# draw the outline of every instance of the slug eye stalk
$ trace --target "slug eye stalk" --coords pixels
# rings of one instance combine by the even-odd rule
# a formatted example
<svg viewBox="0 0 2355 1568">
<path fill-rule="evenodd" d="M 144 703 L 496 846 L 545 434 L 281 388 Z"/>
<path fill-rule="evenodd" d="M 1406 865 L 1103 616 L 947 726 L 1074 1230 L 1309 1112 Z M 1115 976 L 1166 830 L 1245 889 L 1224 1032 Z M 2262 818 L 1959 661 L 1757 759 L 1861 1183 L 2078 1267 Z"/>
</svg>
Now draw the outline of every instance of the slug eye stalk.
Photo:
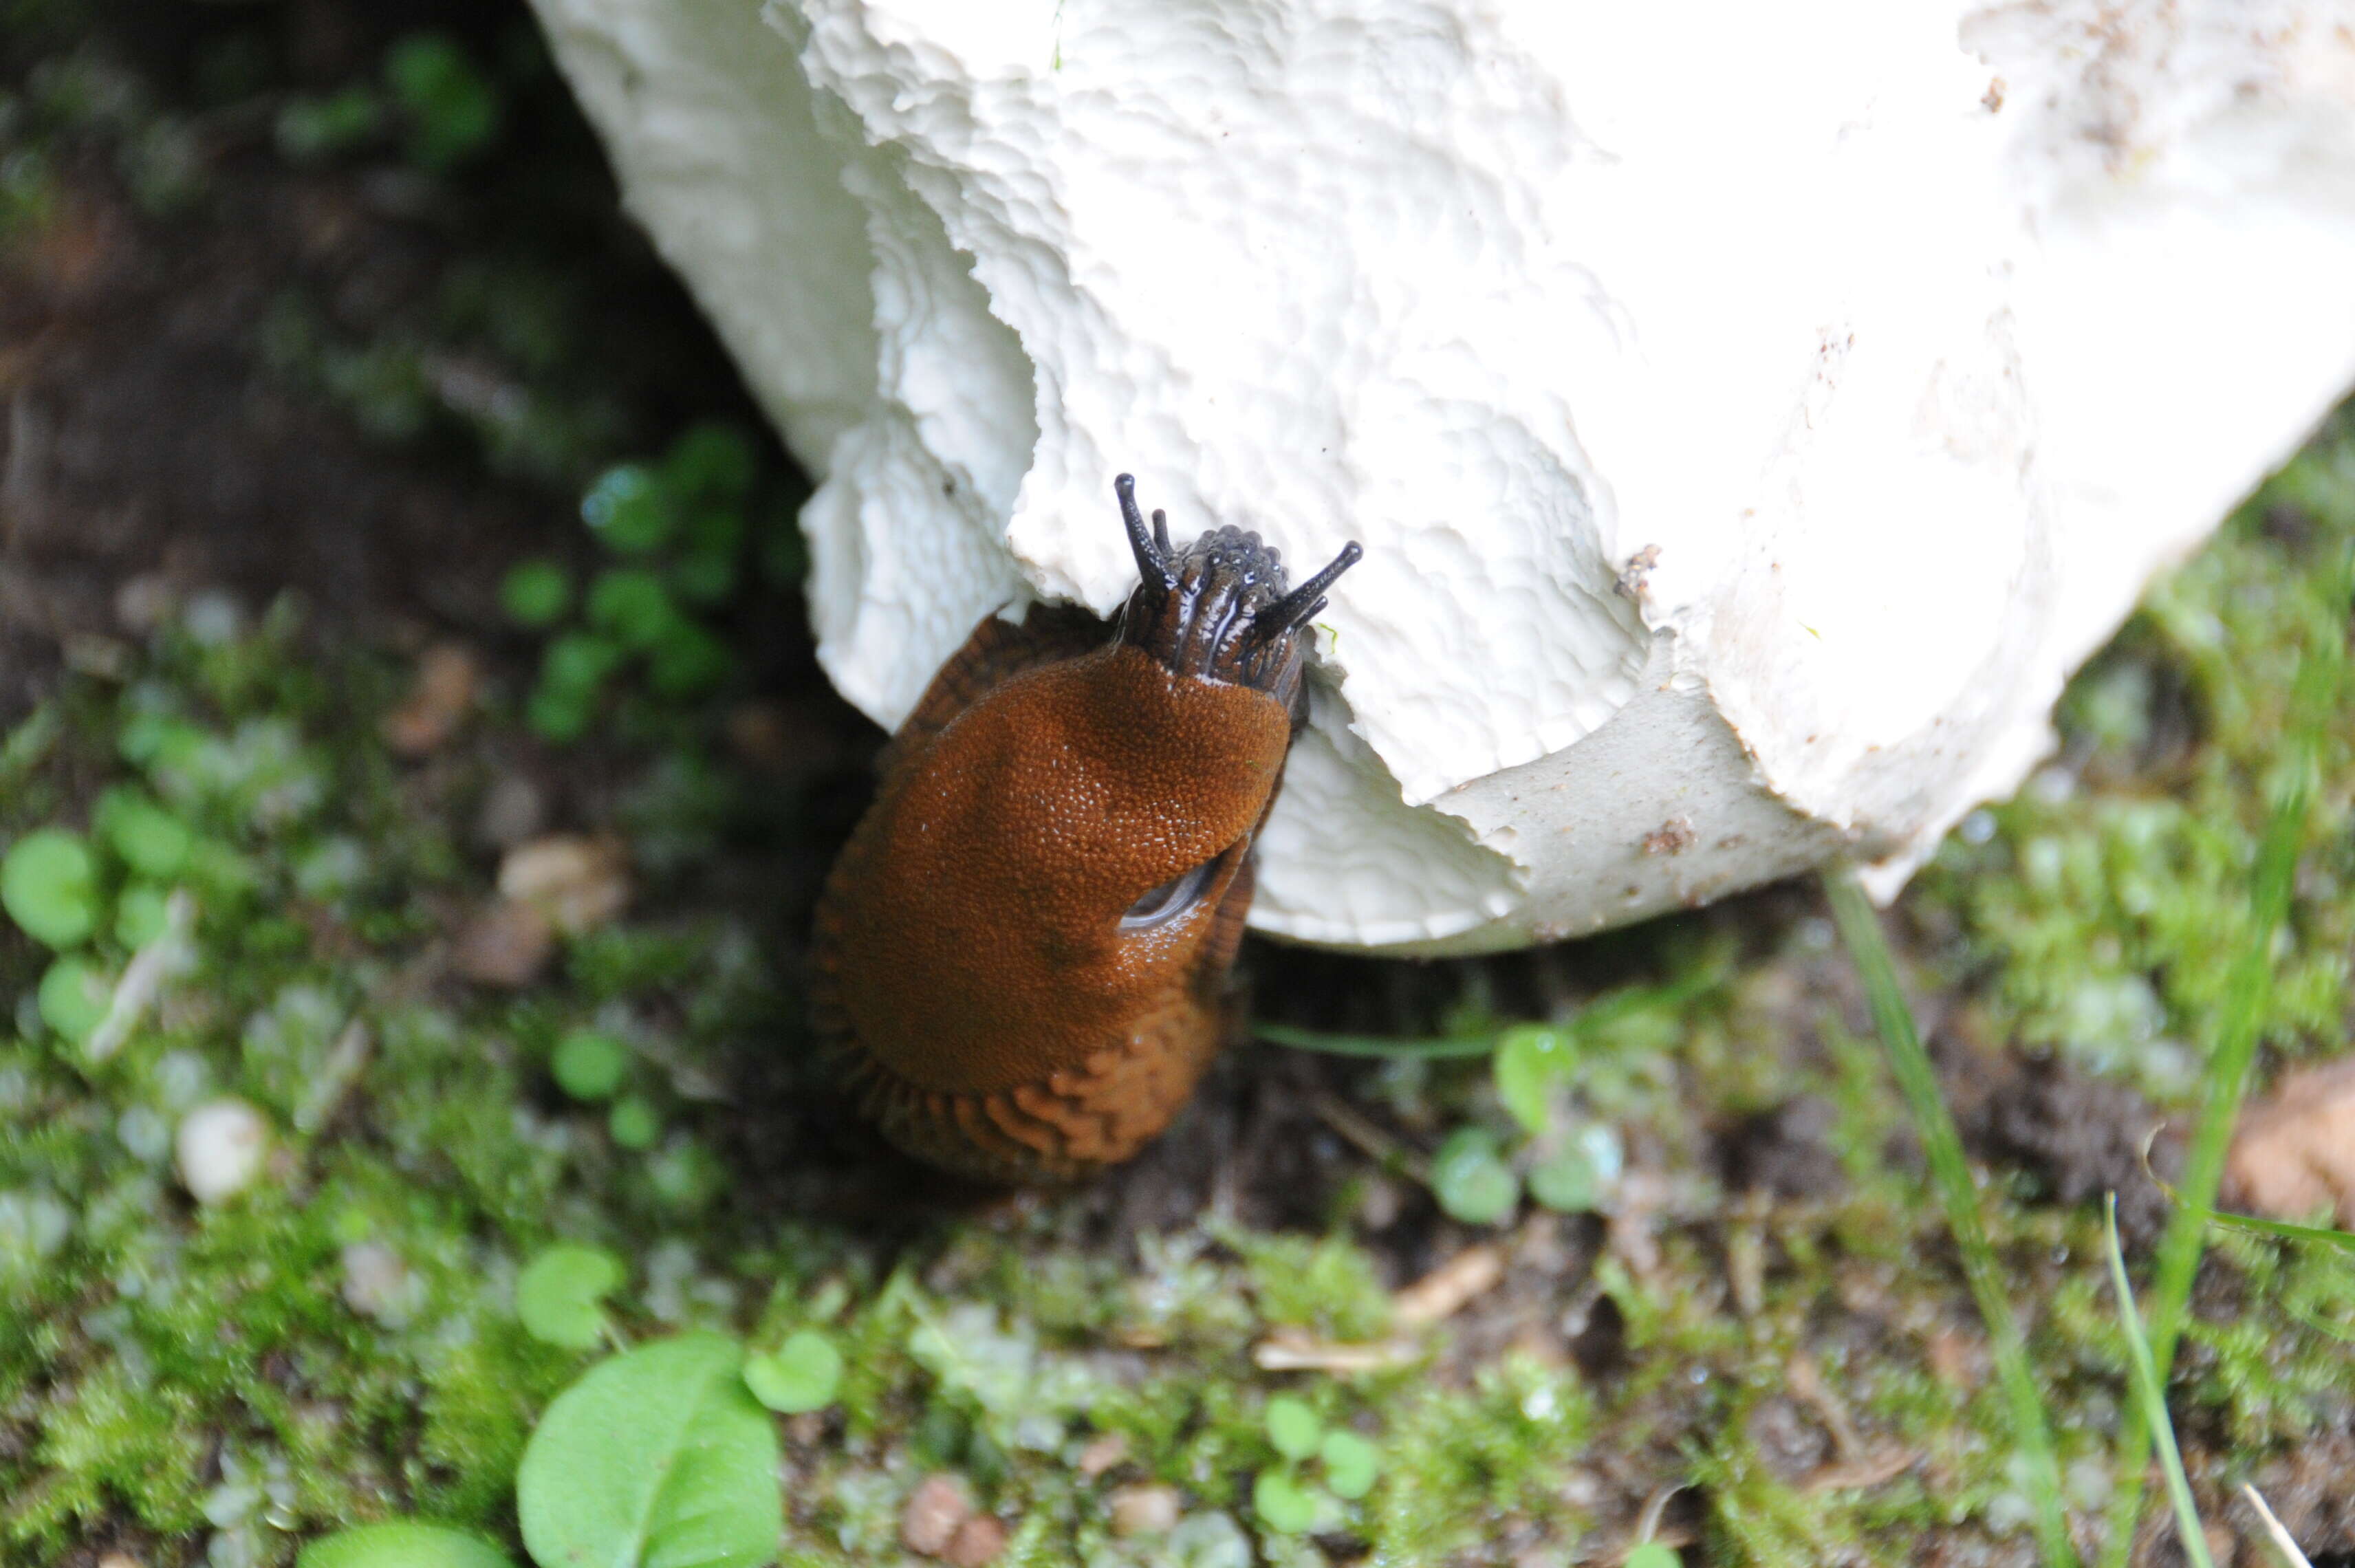
<svg viewBox="0 0 2355 1568">
<path fill-rule="evenodd" d="M 1362 558 L 1363 548 L 1354 540 L 1347 543 L 1330 564 L 1273 604 L 1260 610 L 1253 618 L 1252 640 L 1262 643 L 1272 642 L 1305 625 L 1327 604 L 1327 590 Z"/>
<path fill-rule="evenodd" d="M 1158 508 L 1154 512 L 1150 530 L 1135 499 L 1135 477 L 1125 472 L 1115 477 L 1114 486 L 1127 535 L 1142 583 L 1156 586 L 1165 595 L 1177 588 L 1178 578 L 1168 563 L 1171 549 L 1167 528 L 1166 513 Z"/>
</svg>

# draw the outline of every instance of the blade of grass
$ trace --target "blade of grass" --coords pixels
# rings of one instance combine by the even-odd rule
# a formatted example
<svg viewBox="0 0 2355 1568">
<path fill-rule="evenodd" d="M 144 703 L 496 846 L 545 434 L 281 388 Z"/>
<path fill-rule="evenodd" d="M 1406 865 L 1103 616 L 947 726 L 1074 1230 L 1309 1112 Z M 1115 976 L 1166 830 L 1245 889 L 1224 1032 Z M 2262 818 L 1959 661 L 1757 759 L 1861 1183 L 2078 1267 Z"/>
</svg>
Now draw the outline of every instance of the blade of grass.
<svg viewBox="0 0 2355 1568">
<path fill-rule="evenodd" d="M 1988 1331 L 1998 1379 L 2010 1408 L 2015 1439 L 2026 1458 L 2040 1540 L 2047 1564 L 2058 1568 L 2077 1563 L 2062 1509 L 2061 1477 L 2051 1428 L 2027 1359 L 2025 1343 L 2004 1287 L 2001 1270 L 1985 1231 L 1977 1189 L 1959 1136 L 1905 1000 L 1877 915 L 1850 869 L 1828 870 L 1823 878 L 1834 917 L 1861 978 L 1874 1020 L 1889 1055 L 1891 1072 L 1913 1116 L 1932 1177 L 1957 1244 L 1966 1277 Z"/>
<path fill-rule="evenodd" d="M 1255 1022 L 1252 1031 L 1257 1038 L 1272 1043 L 1328 1054 L 1365 1058 L 1455 1059 L 1485 1056 L 1496 1050 L 1497 1038 L 1492 1032 L 1467 1036 L 1417 1038 L 1328 1033 L 1273 1023 Z"/>
<path fill-rule="evenodd" d="M 2163 1385 L 2169 1377 L 2238 1115 L 2245 1096 L 2272 986 L 2274 937 L 2286 918 L 2307 830 L 2319 735 L 2333 711 L 2344 652 L 2341 631 L 2323 625 L 2309 643 L 2291 697 L 2289 734 L 2285 737 L 2286 776 L 2261 841 L 2252 885 L 2249 923 L 2229 975 L 2218 1037 L 2205 1071 L 2202 1108 L 2187 1153 L 2179 1202 L 2158 1245 L 2147 1321 L 2153 1360 Z M 2145 1462 L 2153 1436 L 2137 1409 L 2127 1431 L 2119 1487 L 2111 1514 L 2106 1564 L 2123 1568 L 2143 1499 Z"/>
<path fill-rule="evenodd" d="M 1254 1022 L 1253 1036 L 1271 1043 L 1327 1054 L 1363 1058 L 1444 1060 L 1485 1056 L 1496 1051 L 1499 1037 L 1495 1029 L 1463 1035 L 1434 1037 L 1399 1037 L 1327 1032 L 1268 1022 Z M 1611 992 L 1586 1005 L 1562 1027 L 1573 1033 L 1602 1028 L 1650 1008 L 1679 1006 L 1722 984 L 1731 966 L 1724 955 L 1706 956 L 1678 978 L 1657 986 L 1632 986 Z"/>
<path fill-rule="evenodd" d="M 2233 1211 L 2210 1209 L 2196 1211 L 2204 1221 L 2219 1226 L 2298 1243 L 2329 1246 L 2355 1253 L 2355 1232 L 2274 1220 Z M 2141 1160 L 2144 1175 L 2174 1204 L 2186 1208 L 2193 1208 L 2178 1189 L 2158 1175 L 2149 1159 L 2149 1139 L 2145 1140 Z"/>
<path fill-rule="evenodd" d="M 2193 1568 L 2213 1568 L 2165 1403 L 2165 1393 L 2128 1279 L 2115 1222 L 2115 1194 L 2108 1194 L 2105 1205 L 2105 1248 L 2111 1279 L 2118 1302 L 2121 1324 L 2127 1339 L 2134 1392 L 2146 1425 L 2157 1442 L 2177 1522 L 2179 1547 Z"/>
</svg>

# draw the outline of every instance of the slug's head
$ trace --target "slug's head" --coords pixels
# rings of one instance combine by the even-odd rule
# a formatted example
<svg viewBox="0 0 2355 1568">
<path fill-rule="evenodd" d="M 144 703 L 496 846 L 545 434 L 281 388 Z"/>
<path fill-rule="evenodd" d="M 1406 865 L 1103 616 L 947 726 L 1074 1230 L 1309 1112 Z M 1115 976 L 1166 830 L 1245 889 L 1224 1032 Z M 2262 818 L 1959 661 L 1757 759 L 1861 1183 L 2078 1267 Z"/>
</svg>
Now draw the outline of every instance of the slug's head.
<svg viewBox="0 0 2355 1568">
<path fill-rule="evenodd" d="M 1114 483 L 1140 579 L 1122 614 L 1120 640 L 1148 654 L 1174 674 L 1250 687 L 1271 695 L 1297 715 L 1305 629 L 1327 603 L 1326 591 L 1363 556 L 1361 547 L 1352 540 L 1328 565 L 1295 588 L 1289 586 L 1279 551 L 1252 532 L 1224 526 L 1203 532 L 1181 551 L 1172 549 L 1164 511 L 1153 511 L 1149 528 L 1135 498 L 1135 480 L 1124 473 Z"/>
<path fill-rule="evenodd" d="M 1276 793 L 1301 713 L 1305 629 L 1330 584 L 1361 555 L 1355 543 L 1310 581 L 1291 588 L 1276 553 L 1250 533 L 1219 528 L 1174 550 L 1161 513 L 1147 527 L 1124 475 L 1116 486 L 1142 576 L 1111 645 L 1024 669 L 993 684 L 896 765 L 829 891 L 841 1001 L 850 1029 L 877 1061 L 924 1093 L 989 1093 L 1094 1071 L 1181 1016 L 1202 1019 L 1241 933 L 1251 846 Z"/>
</svg>

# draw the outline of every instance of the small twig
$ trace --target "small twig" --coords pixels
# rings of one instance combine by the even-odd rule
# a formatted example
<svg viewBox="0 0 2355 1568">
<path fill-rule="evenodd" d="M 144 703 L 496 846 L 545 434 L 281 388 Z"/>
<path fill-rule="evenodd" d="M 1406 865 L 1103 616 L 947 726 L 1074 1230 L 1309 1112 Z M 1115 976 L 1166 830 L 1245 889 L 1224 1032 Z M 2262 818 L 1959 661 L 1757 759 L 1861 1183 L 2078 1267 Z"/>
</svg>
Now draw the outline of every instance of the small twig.
<svg viewBox="0 0 2355 1568">
<path fill-rule="evenodd" d="M 1379 1164 L 1401 1171 L 1420 1183 L 1429 1185 L 1431 1172 L 1428 1160 L 1414 1153 L 1333 1094 L 1320 1093 L 1310 1102 L 1315 1114 L 1337 1134 Z"/>
<path fill-rule="evenodd" d="M 372 1034 L 364 1019 L 356 1018 L 346 1026 L 323 1064 L 311 1093 L 293 1117 L 295 1127 L 305 1134 L 317 1132 L 333 1119 L 367 1065 L 373 1045 Z"/>
<path fill-rule="evenodd" d="M 1663 1540 L 1664 1544 L 1676 1545 L 1682 1543 L 1659 1537 L 1658 1531 L 1667 1508 L 1676 1496 L 1690 1485 L 1687 1481 L 1663 1483 L 1649 1495 L 1637 1516 L 1629 1543 L 1622 1554 L 1622 1561 L 1638 1546 L 1656 1540 Z"/>
<path fill-rule="evenodd" d="M 196 957 L 191 937 L 197 913 L 194 897 L 185 889 L 176 889 L 165 901 L 164 928 L 134 954 L 112 992 L 106 1013 L 84 1043 L 85 1060 L 94 1065 L 107 1061 L 124 1044 L 168 977 L 184 973 Z"/>
<path fill-rule="evenodd" d="M 2311 1563 L 2254 1485 L 2243 1483 L 2243 1492 L 2258 1515 L 2269 1540 L 2291 1568 L 2312 1568 Z"/>
<path fill-rule="evenodd" d="M 1423 1328 L 1449 1317 L 1476 1297 L 1496 1286 L 1503 1279 L 1505 1265 L 1501 1251 L 1490 1243 L 1467 1247 L 1397 1293 L 1393 1298 L 1393 1318 L 1403 1330 Z"/>
<path fill-rule="evenodd" d="M 1252 1363 L 1264 1371 L 1312 1371 L 1328 1372 L 1356 1372 L 1389 1369 L 1412 1360 L 1416 1348 L 1403 1339 L 1353 1343 L 1319 1341 L 1295 1329 L 1279 1329 L 1252 1347 Z"/>
</svg>

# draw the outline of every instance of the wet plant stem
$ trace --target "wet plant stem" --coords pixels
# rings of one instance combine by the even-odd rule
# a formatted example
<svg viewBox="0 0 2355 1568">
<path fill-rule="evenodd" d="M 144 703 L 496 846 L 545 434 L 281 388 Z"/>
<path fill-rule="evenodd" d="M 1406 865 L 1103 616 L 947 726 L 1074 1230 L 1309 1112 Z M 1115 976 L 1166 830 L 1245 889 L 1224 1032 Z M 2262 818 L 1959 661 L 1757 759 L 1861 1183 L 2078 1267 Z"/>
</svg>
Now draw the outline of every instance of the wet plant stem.
<svg viewBox="0 0 2355 1568">
<path fill-rule="evenodd" d="M 2073 1568 L 2078 1562 L 2062 1509 L 2061 1478 L 2050 1425 L 2028 1361 L 2025 1342 L 2004 1287 L 2001 1269 L 1985 1229 L 1977 1189 L 1958 1133 L 1905 999 L 1876 913 L 1850 868 L 1827 870 L 1823 880 L 1837 924 L 1863 982 L 1870 1010 L 1922 1143 L 1933 1181 L 1957 1243 L 1964 1272 L 1987 1328 L 1999 1381 L 2011 1413 L 2015 1438 L 2026 1460 L 2038 1533 L 2046 1563 L 2053 1568 Z"/>
</svg>

